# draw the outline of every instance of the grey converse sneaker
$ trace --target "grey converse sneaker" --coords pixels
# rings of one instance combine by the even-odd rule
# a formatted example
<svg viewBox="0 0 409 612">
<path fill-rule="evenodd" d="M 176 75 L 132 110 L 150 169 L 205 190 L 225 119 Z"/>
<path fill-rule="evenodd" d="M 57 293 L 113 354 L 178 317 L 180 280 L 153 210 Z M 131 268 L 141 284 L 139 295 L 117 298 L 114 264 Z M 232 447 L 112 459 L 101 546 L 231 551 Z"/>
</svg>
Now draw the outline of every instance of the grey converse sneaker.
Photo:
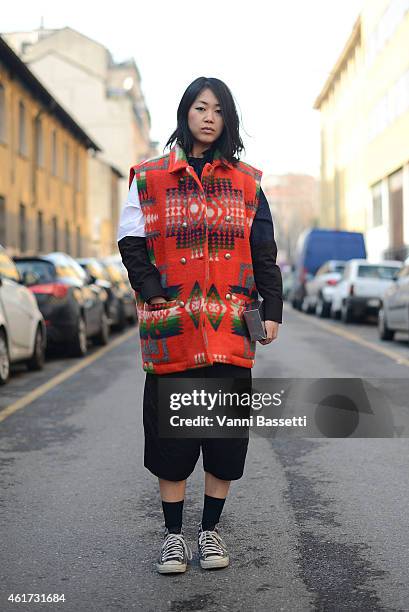
<svg viewBox="0 0 409 612">
<path fill-rule="evenodd" d="M 218 531 L 217 527 L 213 530 L 207 530 L 203 531 L 200 525 L 198 536 L 198 547 L 200 564 L 203 569 L 223 568 L 229 565 L 229 557 L 226 546 Z"/>
<path fill-rule="evenodd" d="M 164 540 L 159 559 L 156 565 L 157 571 L 160 573 L 182 573 L 186 571 L 187 567 L 187 560 L 192 560 L 192 553 L 184 538 L 183 531 L 179 534 L 170 533 L 166 529 Z"/>
</svg>

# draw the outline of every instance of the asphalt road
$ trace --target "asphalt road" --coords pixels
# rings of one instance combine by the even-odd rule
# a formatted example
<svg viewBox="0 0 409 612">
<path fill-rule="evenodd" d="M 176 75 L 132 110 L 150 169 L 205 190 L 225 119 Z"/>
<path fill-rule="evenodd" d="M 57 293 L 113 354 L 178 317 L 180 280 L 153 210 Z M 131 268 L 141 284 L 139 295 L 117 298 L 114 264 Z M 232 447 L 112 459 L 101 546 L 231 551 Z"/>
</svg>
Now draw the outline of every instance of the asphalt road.
<svg viewBox="0 0 409 612">
<path fill-rule="evenodd" d="M 92 351 L 88 361 L 53 359 L 43 372 L 27 374 L 20 368 L 0 395 L 0 538 L 0 610 L 133 611 L 208 611 L 409 610 L 407 509 L 409 494 L 408 438 L 355 438 L 351 439 L 251 437 L 244 478 L 233 484 L 219 525 L 229 547 L 231 563 L 227 569 L 210 572 L 201 570 L 196 554 L 185 575 L 159 576 L 153 567 L 162 541 L 163 523 L 156 479 L 143 468 L 143 440 L 141 405 L 144 378 L 135 331 L 117 337 L 107 349 Z M 259 348 L 253 377 L 358 377 L 381 380 L 403 389 L 409 372 L 409 350 L 406 339 L 386 345 L 377 341 L 375 329 L 368 325 L 345 326 L 335 322 L 322 322 L 287 308 L 277 341 L 269 346 Z M 203 480 L 200 460 L 188 484 L 184 516 L 185 533 L 194 551 L 203 495 Z M 10 593 L 65 594 L 65 603 L 8 603 Z M 407 417 L 407 401 L 401 399 L 400 413 Z"/>
</svg>

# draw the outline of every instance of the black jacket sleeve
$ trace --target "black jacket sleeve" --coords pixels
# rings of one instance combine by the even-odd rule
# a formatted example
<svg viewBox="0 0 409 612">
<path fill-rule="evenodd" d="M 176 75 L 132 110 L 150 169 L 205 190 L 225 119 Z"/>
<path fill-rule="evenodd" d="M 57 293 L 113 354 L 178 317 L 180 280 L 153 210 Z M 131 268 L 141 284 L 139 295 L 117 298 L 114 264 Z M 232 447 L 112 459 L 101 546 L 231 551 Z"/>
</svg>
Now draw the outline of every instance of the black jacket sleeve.
<svg viewBox="0 0 409 612">
<path fill-rule="evenodd" d="M 252 226 L 250 239 L 254 276 L 257 290 L 263 299 L 264 316 L 265 320 L 271 320 L 282 324 L 283 297 L 282 296 L 282 278 L 280 269 L 276 262 L 277 252 L 277 248 L 274 236 L 274 227 L 269 205 L 264 193 L 261 188 L 259 204 Z"/>
<path fill-rule="evenodd" d="M 161 286 L 160 274 L 157 268 L 150 262 L 146 246 L 146 238 L 142 237 L 126 236 L 118 242 L 118 246 L 122 259 L 123 263 L 127 270 L 129 281 L 133 289 L 139 293 L 144 301 L 148 302 L 152 297 L 161 296 L 167 297 L 166 290 Z"/>
</svg>

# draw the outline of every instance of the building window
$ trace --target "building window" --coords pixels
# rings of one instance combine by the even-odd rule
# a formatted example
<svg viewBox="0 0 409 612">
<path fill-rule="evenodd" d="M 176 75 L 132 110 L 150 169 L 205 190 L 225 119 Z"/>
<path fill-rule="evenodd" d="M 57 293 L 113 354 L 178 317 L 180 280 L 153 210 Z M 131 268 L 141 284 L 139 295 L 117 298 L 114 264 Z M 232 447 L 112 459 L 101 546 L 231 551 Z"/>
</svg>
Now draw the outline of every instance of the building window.
<svg viewBox="0 0 409 612">
<path fill-rule="evenodd" d="M 388 4 L 387 8 L 380 19 L 378 24 L 372 32 L 368 40 L 368 64 L 371 65 L 378 54 L 393 36 L 396 30 L 403 20 L 409 8 L 409 0 L 391 0 Z"/>
<path fill-rule="evenodd" d="M 77 226 L 76 231 L 76 255 L 77 257 L 81 257 L 81 235 L 80 226 Z"/>
<path fill-rule="evenodd" d="M 0 141 L 5 143 L 7 138 L 6 119 L 6 109 L 5 90 L 4 86 L 0 83 Z"/>
<path fill-rule="evenodd" d="M 69 151 L 68 144 L 64 142 L 64 180 L 65 182 L 69 182 Z"/>
<path fill-rule="evenodd" d="M 58 251 L 58 226 L 57 217 L 53 217 L 52 220 L 52 237 L 53 251 Z"/>
<path fill-rule="evenodd" d="M 369 140 L 371 141 L 401 116 L 409 110 L 409 71 L 407 71 L 396 81 L 395 81 L 386 93 L 377 103 L 370 114 L 368 123 L 369 129 Z"/>
<path fill-rule="evenodd" d="M 390 247 L 394 249 L 399 249 L 404 245 L 403 236 L 403 171 L 402 168 L 397 171 L 388 177 L 389 205 L 389 221 Z M 401 258 L 396 253 L 396 260 Z"/>
<path fill-rule="evenodd" d="M 71 254 L 71 249 L 70 232 L 69 223 L 67 220 L 65 223 L 65 249 L 66 253 Z"/>
<path fill-rule="evenodd" d="M 42 124 L 41 120 L 37 117 L 34 121 L 34 128 L 35 146 L 36 164 L 39 168 L 44 166 L 44 156 L 43 135 Z"/>
<path fill-rule="evenodd" d="M 56 130 L 53 130 L 52 134 L 51 147 L 51 171 L 53 176 L 57 176 L 57 135 Z"/>
<path fill-rule="evenodd" d="M 21 252 L 25 252 L 27 248 L 27 235 L 26 230 L 27 232 L 26 223 L 26 208 L 24 204 L 20 204 L 19 211 L 19 246 Z"/>
<path fill-rule="evenodd" d="M 37 249 L 40 253 L 44 251 L 44 238 L 43 217 L 43 213 L 39 210 L 37 217 Z"/>
<path fill-rule="evenodd" d="M 379 182 L 373 186 L 371 190 L 372 192 L 372 223 L 373 227 L 381 226 L 383 222 L 382 209 L 382 184 L 383 183 Z"/>
<path fill-rule="evenodd" d="M 80 157 L 78 151 L 75 153 L 74 164 L 74 185 L 76 192 L 79 192 L 81 188 L 80 161 Z"/>
<path fill-rule="evenodd" d="M 27 143 L 26 120 L 26 115 L 24 103 L 21 100 L 19 103 L 19 147 L 18 151 L 20 155 L 27 155 Z"/>
<path fill-rule="evenodd" d="M 5 246 L 6 244 L 6 217 L 5 198 L 2 196 L 0 196 L 0 245 Z"/>
</svg>

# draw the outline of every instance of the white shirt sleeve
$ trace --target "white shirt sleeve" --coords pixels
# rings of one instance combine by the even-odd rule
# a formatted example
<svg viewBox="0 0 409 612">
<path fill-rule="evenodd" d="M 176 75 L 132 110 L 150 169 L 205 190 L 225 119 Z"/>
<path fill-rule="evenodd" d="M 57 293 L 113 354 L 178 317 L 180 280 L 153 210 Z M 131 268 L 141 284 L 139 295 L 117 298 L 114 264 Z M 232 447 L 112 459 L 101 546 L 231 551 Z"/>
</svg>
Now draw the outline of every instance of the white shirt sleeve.
<svg viewBox="0 0 409 612">
<path fill-rule="evenodd" d="M 134 177 L 130 187 L 127 200 L 122 209 L 118 228 L 117 241 L 118 241 L 127 236 L 145 237 L 145 227 L 144 216 L 141 208 L 135 176 Z"/>
</svg>

